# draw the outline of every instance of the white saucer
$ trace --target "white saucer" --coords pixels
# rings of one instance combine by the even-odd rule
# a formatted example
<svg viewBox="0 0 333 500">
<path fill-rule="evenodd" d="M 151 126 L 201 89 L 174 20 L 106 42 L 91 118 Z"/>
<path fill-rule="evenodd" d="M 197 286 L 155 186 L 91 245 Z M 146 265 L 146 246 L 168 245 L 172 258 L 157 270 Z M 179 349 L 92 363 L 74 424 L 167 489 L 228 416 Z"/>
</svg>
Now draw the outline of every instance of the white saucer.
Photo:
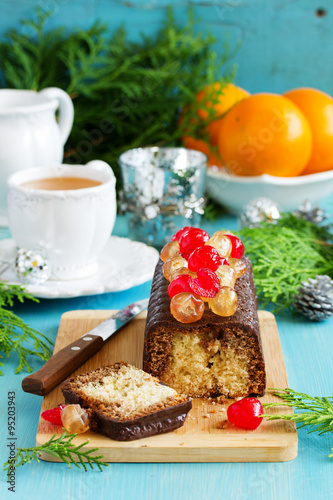
<svg viewBox="0 0 333 500">
<path fill-rule="evenodd" d="M 142 243 L 125 238 L 111 236 L 99 259 L 99 272 L 89 278 L 65 281 L 47 281 L 42 284 L 31 284 L 21 283 L 12 267 L 0 274 L 0 280 L 15 284 L 22 284 L 29 293 L 39 298 L 67 298 L 121 291 L 134 287 L 152 279 L 154 270 L 159 257 L 157 250 Z M 11 239 L 0 240 L 0 260 L 8 260 L 15 257 L 16 249 L 15 241 Z"/>
</svg>

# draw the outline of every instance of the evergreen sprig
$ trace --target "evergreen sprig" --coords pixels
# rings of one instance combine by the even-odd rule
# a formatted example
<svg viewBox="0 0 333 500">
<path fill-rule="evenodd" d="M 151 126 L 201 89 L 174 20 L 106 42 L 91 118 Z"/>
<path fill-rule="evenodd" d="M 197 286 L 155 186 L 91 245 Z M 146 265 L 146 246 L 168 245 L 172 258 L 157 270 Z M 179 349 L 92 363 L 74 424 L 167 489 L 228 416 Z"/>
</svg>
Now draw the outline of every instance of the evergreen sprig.
<svg viewBox="0 0 333 500">
<path fill-rule="evenodd" d="M 149 37 L 142 35 L 139 42 L 130 41 L 123 26 L 110 35 L 103 24 L 96 22 L 87 30 L 77 29 L 70 33 L 61 28 L 46 31 L 45 24 L 50 14 L 38 8 L 33 21 L 22 21 L 21 29 L 12 29 L 0 44 L 0 73 L 3 87 L 39 90 L 49 86 L 57 86 L 68 92 L 73 100 L 75 111 L 74 125 L 65 150 L 65 161 L 71 163 L 84 163 L 97 157 L 106 161 L 117 171 L 117 158 L 124 151 L 133 147 L 157 145 L 179 145 L 185 132 L 195 135 L 212 119 L 212 105 L 216 99 L 212 96 L 212 103 L 200 105 L 207 110 L 207 121 L 197 121 L 196 105 L 191 106 L 197 93 L 207 84 L 220 81 L 222 87 L 234 77 L 233 68 L 226 70 L 226 65 L 232 55 L 226 45 L 220 58 L 213 49 L 214 37 L 196 29 L 197 24 L 191 9 L 185 26 L 178 25 L 171 9 L 168 9 L 165 21 L 156 34 Z M 187 109 L 184 119 L 180 124 L 179 117 L 182 109 Z M 29 30 L 28 35 L 21 30 Z"/>
<path fill-rule="evenodd" d="M 33 371 L 28 362 L 28 356 L 36 356 L 45 362 L 52 354 L 51 348 L 52 343 L 45 335 L 31 328 L 20 318 L 14 313 L 7 308 L 14 305 L 14 298 L 22 302 L 26 299 L 32 300 L 38 303 L 38 299 L 29 294 L 19 285 L 11 285 L 0 282 L 0 351 L 8 358 L 13 351 L 19 355 L 19 364 L 14 373 L 20 373 L 25 366 L 28 372 Z M 33 349 L 26 347 L 25 343 L 33 341 Z M 5 358 L 1 354 L 0 358 Z M 0 362 L 3 367 L 4 363 Z"/>
<path fill-rule="evenodd" d="M 333 432 L 333 397 L 312 397 L 304 393 L 300 393 L 288 388 L 284 389 L 269 389 L 275 391 L 274 395 L 279 397 L 285 402 L 269 403 L 263 404 L 264 409 L 268 408 L 284 406 L 291 407 L 302 412 L 286 415 L 277 414 L 273 415 L 266 414 L 262 415 L 269 420 L 277 420 L 281 419 L 293 421 L 302 424 L 298 427 L 310 426 L 310 432 L 317 432 L 321 435 L 328 432 Z M 331 453 L 330 457 L 333 457 Z"/>
<path fill-rule="evenodd" d="M 275 225 L 266 220 L 257 228 L 243 228 L 238 233 L 244 243 L 246 253 L 252 261 L 254 276 L 261 308 L 273 303 L 274 312 L 278 313 L 287 310 L 293 310 L 293 301 L 301 282 L 321 274 L 325 274 L 333 278 L 333 254 L 332 235 L 328 227 L 320 227 L 313 223 L 297 217 L 290 213 L 284 213 Z"/>
<path fill-rule="evenodd" d="M 4 470 L 9 474 L 12 467 L 16 468 L 26 463 L 30 463 L 34 460 L 38 462 L 42 452 L 47 453 L 61 460 L 69 465 L 73 464 L 80 469 L 83 468 L 87 472 L 87 462 L 92 470 L 96 464 L 100 471 L 103 471 L 102 466 L 108 466 L 108 464 L 102 461 L 103 455 L 93 455 L 99 448 L 93 448 L 89 450 L 83 450 L 82 448 L 89 443 L 89 439 L 80 445 L 75 445 L 72 441 L 78 434 L 68 434 L 66 430 L 61 436 L 57 438 L 55 433 L 45 444 L 39 446 L 27 448 L 19 448 L 14 458 L 7 461 L 4 465 Z"/>
</svg>

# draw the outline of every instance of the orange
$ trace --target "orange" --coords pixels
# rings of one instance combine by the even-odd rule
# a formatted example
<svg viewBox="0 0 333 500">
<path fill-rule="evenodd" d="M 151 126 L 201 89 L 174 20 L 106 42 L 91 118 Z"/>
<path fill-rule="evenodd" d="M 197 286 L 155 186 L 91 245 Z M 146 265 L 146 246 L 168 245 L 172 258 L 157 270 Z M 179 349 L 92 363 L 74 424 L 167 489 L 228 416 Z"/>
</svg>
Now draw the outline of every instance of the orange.
<svg viewBox="0 0 333 500">
<path fill-rule="evenodd" d="M 208 143 L 201 139 L 196 139 L 190 136 L 183 136 L 183 143 L 186 148 L 195 150 L 200 151 L 207 156 L 207 165 L 214 165 L 219 167 L 223 166 L 221 159 L 217 156 Z"/>
<path fill-rule="evenodd" d="M 223 115 L 229 110 L 238 102 L 250 95 L 247 91 L 233 84 L 228 84 L 223 87 L 219 82 L 214 82 L 216 83 L 204 87 L 203 90 L 198 93 L 196 99 L 197 103 L 203 103 L 207 109 L 212 108 L 212 115 L 204 108 L 198 108 L 198 116 L 204 120 L 206 120 L 215 116 L 220 118 L 213 121 L 208 125 L 207 129 L 211 138 L 211 142 L 214 146 L 218 144 L 218 137 L 219 129 Z"/>
<path fill-rule="evenodd" d="M 313 138 L 313 148 L 311 158 L 302 174 L 310 174 L 333 169 L 333 98 L 322 91 L 311 88 L 298 88 L 287 92 L 283 95 L 296 104 L 306 117 L 311 127 Z"/>
<path fill-rule="evenodd" d="M 276 94 L 262 93 L 253 95 L 235 105 L 224 117 L 219 130 L 219 152 L 226 166 L 237 175 L 250 176 L 260 175 L 265 173 L 275 176 L 287 177 L 299 175 L 308 163 L 312 150 L 312 133 L 308 122 L 304 115 L 295 104 L 285 97 Z"/>
<path fill-rule="evenodd" d="M 210 148 L 210 144 L 216 147 L 218 143 L 218 134 L 221 123 L 222 117 L 228 110 L 238 102 L 250 95 L 247 91 L 233 84 L 228 84 L 222 87 L 220 82 L 216 82 L 206 86 L 197 94 L 196 98 L 197 114 L 199 119 L 204 121 L 210 119 L 215 116 L 220 118 L 210 122 L 207 126 L 206 131 L 209 138 L 209 143 L 202 139 L 193 137 L 188 135 L 182 138 L 184 146 L 190 149 L 194 149 L 202 152 L 208 156 L 208 165 L 213 165 L 222 166 L 222 163 L 214 151 L 214 148 Z M 206 107 L 200 108 L 201 102 Z"/>
</svg>

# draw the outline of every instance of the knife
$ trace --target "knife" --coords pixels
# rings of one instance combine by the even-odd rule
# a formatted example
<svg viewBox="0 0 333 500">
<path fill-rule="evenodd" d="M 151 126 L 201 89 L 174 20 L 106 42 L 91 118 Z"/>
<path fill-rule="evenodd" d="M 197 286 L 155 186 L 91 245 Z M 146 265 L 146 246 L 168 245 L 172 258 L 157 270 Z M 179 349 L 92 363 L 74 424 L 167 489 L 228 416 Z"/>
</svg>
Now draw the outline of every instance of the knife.
<svg viewBox="0 0 333 500">
<path fill-rule="evenodd" d="M 59 351 L 48 360 L 40 370 L 24 378 L 22 382 L 22 389 L 26 392 L 43 396 L 48 393 L 100 349 L 110 337 L 117 332 L 141 312 L 147 308 L 149 299 L 144 299 L 134 303 L 115 313 L 96 327 L 86 333 L 70 344 Z"/>
</svg>

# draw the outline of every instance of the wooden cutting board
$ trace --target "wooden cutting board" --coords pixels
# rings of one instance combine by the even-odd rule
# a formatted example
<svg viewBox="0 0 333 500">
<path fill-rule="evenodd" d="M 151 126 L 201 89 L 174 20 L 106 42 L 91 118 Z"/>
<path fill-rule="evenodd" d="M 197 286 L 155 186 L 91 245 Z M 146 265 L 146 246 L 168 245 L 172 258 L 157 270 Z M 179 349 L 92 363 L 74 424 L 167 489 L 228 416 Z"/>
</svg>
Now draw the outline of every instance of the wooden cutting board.
<svg viewBox="0 0 333 500">
<path fill-rule="evenodd" d="M 232 401 L 224 405 L 215 403 L 211 400 L 194 399 L 192 408 L 183 427 L 173 432 L 129 442 L 118 442 L 93 432 L 89 432 L 77 436 L 73 442 L 79 444 L 89 439 L 89 443 L 86 448 L 98 447 L 106 462 L 272 462 L 293 460 L 297 454 L 297 436 L 295 423 L 283 420 L 273 421 L 264 420 L 256 431 L 247 431 L 234 427 L 226 421 L 226 408 Z M 146 312 L 144 312 L 110 340 L 104 347 L 77 370 L 74 374 L 85 372 L 118 361 L 126 361 L 142 369 L 142 358 Z M 284 388 L 288 387 L 287 377 L 277 328 L 274 316 L 267 311 L 260 311 L 259 315 L 267 374 L 267 387 Z M 111 315 L 113 311 L 84 310 L 67 312 L 62 316 L 54 351 L 56 352 L 90 330 Z M 60 427 L 49 423 L 40 418 L 36 439 L 37 445 L 41 445 L 48 441 L 55 433 L 60 435 L 61 431 Z M 65 402 L 59 385 L 43 399 L 41 412 Z M 271 408 L 268 413 L 292 413 L 292 408 Z M 279 400 L 268 391 L 261 401 L 266 403 Z M 43 454 L 42 459 L 50 461 L 57 461 L 53 456 Z"/>
</svg>

